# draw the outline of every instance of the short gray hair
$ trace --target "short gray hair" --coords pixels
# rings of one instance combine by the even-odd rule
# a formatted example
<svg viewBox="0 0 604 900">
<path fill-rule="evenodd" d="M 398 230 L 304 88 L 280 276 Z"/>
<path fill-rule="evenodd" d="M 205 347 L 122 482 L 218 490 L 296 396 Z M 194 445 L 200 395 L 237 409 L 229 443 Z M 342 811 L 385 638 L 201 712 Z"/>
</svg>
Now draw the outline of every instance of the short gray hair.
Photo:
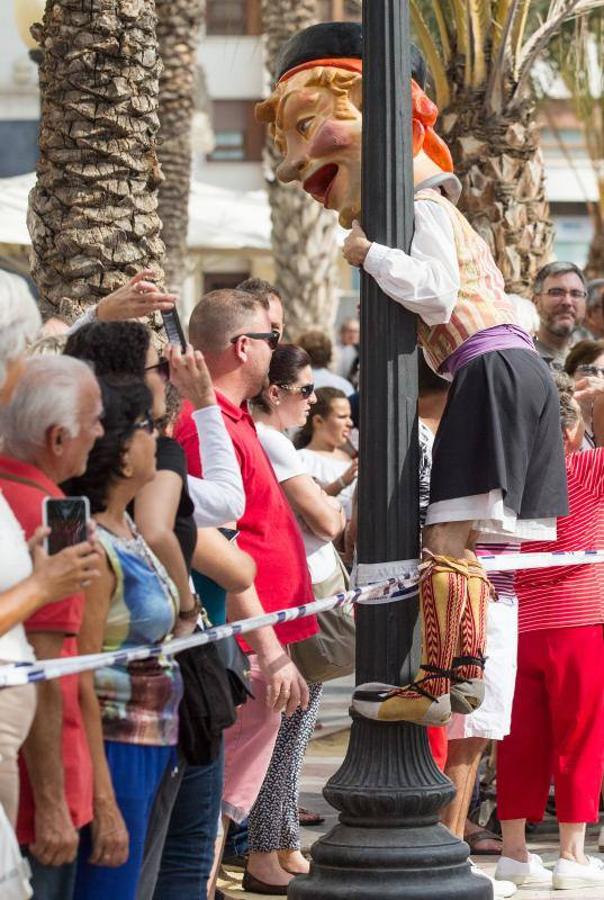
<svg viewBox="0 0 604 900">
<path fill-rule="evenodd" d="M 587 307 L 588 309 L 604 303 L 604 278 L 599 278 L 588 283 L 587 288 L 588 297 L 587 298 Z"/>
<path fill-rule="evenodd" d="M 41 318 L 35 301 L 24 279 L 16 275 L 0 270 L 0 385 L 4 383 L 6 376 L 6 366 L 8 362 L 18 357 L 25 349 L 28 342 L 35 338 L 41 326 Z"/>
<path fill-rule="evenodd" d="M 538 294 L 542 292 L 545 280 L 549 277 L 572 273 L 577 275 L 585 287 L 586 280 L 583 272 L 580 267 L 573 263 L 568 261 L 555 261 L 545 265 L 540 269 L 535 277 L 533 288 L 533 293 Z"/>
<path fill-rule="evenodd" d="M 71 357 L 43 355 L 29 358 L 18 382 L 9 405 L 0 410 L 0 429 L 3 439 L 3 449 L 8 454 L 28 462 L 43 445 L 48 429 L 57 426 L 64 427 L 72 438 L 79 434 L 79 404 L 81 389 L 95 375 L 86 363 Z"/>
</svg>

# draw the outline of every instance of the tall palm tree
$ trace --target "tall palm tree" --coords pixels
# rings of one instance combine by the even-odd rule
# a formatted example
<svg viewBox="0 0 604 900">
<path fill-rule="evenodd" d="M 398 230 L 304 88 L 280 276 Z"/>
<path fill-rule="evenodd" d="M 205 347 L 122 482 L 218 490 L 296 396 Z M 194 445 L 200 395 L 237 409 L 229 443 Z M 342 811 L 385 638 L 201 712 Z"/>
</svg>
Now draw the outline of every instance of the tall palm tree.
<svg viewBox="0 0 604 900">
<path fill-rule="evenodd" d="M 588 278 L 599 278 L 604 276 L 604 22 L 601 14 L 593 13 L 579 18 L 563 29 L 553 46 L 549 58 L 556 71 L 560 74 L 570 94 L 572 106 L 583 129 L 586 146 L 595 176 L 598 190 L 598 200 L 588 206 L 594 228 L 594 232 L 585 269 Z M 572 166 L 575 161 L 569 154 L 569 162 Z"/>
<path fill-rule="evenodd" d="M 48 0 L 43 23 L 33 27 L 43 53 L 40 71 L 41 103 L 40 150 L 36 184 L 31 193 L 28 220 L 32 244 L 32 272 L 46 310 L 59 311 L 70 317 L 126 281 L 141 268 L 151 265 L 160 275 L 163 252 L 157 208 L 157 192 L 161 177 L 156 148 L 160 62 L 156 34 L 156 18 L 153 0 Z"/>
<path fill-rule="evenodd" d="M 272 142 L 268 140 L 266 150 L 266 175 L 272 222 L 272 246 L 276 275 L 276 285 L 284 299 L 288 332 L 292 337 L 312 327 L 331 328 L 335 318 L 338 250 L 337 237 L 337 219 L 333 212 L 328 211 L 294 185 L 285 185 L 278 181 L 274 174 L 277 158 Z M 281 46 L 293 34 L 317 21 L 317 0 L 262 0 L 262 18 L 266 44 L 266 64 L 272 81 L 274 76 L 276 57 Z"/>
<path fill-rule="evenodd" d="M 441 111 L 440 128 L 452 151 L 456 170 L 464 186 L 460 205 L 478 232 L 487 240 L 504 275 L 508 291 L 526 294 L 530 290 L 535 274 L 550 252 L 553 231 L 545 190 L 544 170 L 536 121 L 536 98 L 531 75 L 535 63 L 564 23 L 585 12 L 604 6 L 604 0 L 409 0 L 416 38 L 424 53 L 433 76 L 436 101 Z"/>
<path fill-rule="evenodd" d="M 163 69 L 160 79 L 159 104 L 160 129 L 158 139 L 159 159 L 164 179 L 159 189 L 159 214 L 162 224 L 162 236 L 165 246 L 164 268 L 166 285 L 177 292 L 181 287 L 185 272 L 188 222 L 188 205 L 190 189 L 192 155 L 191 132 L 195 102 L 197 73 L 196 53 L 206 9 L 206 0 L 156 0 L 156 9 L 158 17 L 157 32 Z"/>
</svg>

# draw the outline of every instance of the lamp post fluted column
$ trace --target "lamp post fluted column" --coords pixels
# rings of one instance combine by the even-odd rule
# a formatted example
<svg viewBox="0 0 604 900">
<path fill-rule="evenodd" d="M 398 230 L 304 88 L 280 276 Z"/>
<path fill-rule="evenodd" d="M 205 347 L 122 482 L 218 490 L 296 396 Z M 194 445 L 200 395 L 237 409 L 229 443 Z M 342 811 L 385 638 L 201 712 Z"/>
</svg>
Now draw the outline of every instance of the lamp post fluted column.
<svg viewBox="0 0 604 900">
<path fill-rule="evenodd" d="M 413 725 L 377 723 L 354 716 L 347 758 L 323 790 L 326 798 L 340 813 L 338 825 L 313 846 L 311 874 L 295 878 L 287 894 L 293 900 L 379 900 L 396 897 L 412 900 L 492 900 L 491 884 L 471 874 L 467 860 L 468 848 L 438 822 L 439 811 L 454 797 L 454 788 L 432 760 L 425 729 Z M 377 581 L 390 572 L 400 571 L 400 562 L 417 558 L 419 549 L 416 318 L 385 296 L 373 279 L 363 273 L 361 299 L 361 401 L 358 562 L 361 581 Z M 363 4 L 363 160 L 362 189 L 363 226 L 371 240 L 409 250 L 413 232 L 413 175 L 412 171 L 409 20 L 407 0 L 369 0 Z M 357 682 L 403 683 L 414 674 L 417 657 L 417 601 L 407 600 L 357 607 Z"/>
</svg>

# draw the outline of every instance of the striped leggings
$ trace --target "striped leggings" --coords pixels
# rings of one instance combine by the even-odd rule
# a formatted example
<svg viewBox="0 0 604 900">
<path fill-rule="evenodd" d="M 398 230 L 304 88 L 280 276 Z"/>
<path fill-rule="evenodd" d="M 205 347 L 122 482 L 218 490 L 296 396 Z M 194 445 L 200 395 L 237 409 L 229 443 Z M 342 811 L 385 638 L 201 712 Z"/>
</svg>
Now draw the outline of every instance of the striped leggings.
<svg viewBox="0 0 604 900">
<path fill-rule="evenodd" d="M 323 687 L 322 683 L 309 684 L 309 706 L 305 711 L 298 708 L 291 718 L 283 717 L 269 767 L 259 794 L 249 816 L 248 825 L 249 853 L 263 853 L 281 850 L 300 850 L 298 811 L 299 783 L 305 751 L 316 724 Z"/>
</svg>

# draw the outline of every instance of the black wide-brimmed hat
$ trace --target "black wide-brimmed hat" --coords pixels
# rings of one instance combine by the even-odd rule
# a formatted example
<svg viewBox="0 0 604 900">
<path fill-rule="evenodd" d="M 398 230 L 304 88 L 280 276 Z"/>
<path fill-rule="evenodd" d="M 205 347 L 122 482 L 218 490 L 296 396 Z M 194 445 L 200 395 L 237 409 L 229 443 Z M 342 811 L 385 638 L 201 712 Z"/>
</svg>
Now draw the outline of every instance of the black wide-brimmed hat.
<svg viewBox="0 0 604 900">
<path fill-rule="evenodd" d="M 317 60 L 330 59 L 362 58 L 362 28 L 359 22 L 328 22 L 311 26 L 297 33 L 284 44 L 278 55 L 276 69 L 276 80 L 278 81 L 288 72 L 297 67 Z M 427 71 L 423 56 L 416 46 L 411 43 L 411 62 L 412 78 L 424 90 Z"/>
</svg>

